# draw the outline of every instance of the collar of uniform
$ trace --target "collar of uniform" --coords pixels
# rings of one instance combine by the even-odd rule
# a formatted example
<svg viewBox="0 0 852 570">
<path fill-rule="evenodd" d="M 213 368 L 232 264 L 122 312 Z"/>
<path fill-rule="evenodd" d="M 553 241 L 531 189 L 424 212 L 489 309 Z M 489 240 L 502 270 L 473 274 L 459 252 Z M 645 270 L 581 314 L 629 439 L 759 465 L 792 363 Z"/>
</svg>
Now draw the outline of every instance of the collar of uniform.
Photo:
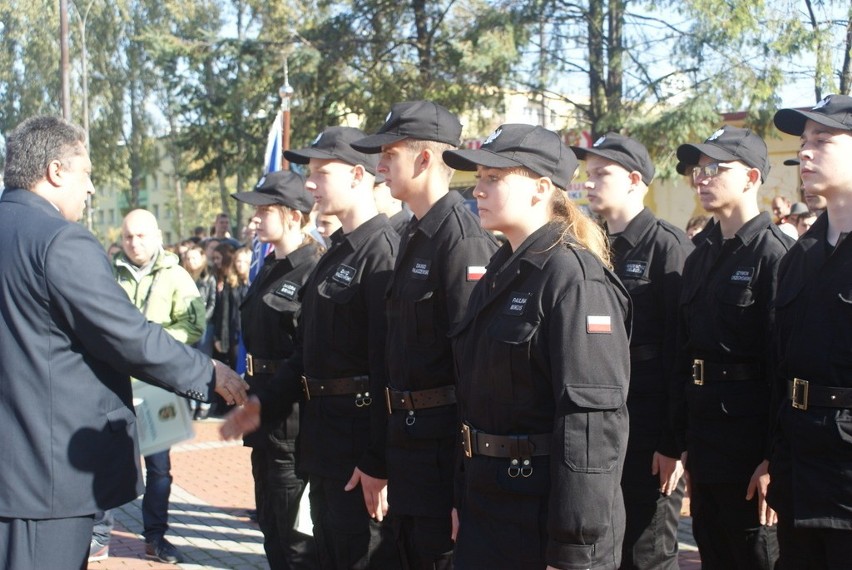
<svg viewBox="0 0 852 570">
<path fill-rule="evenodd" d="M 768 212 L 762 212 L 745 223 L 735 234 L 743 245 L 747 245 L 753 241 L 760 233 L 772 223 Z M 721 224 L 716 223 L 707 236 L 707 241 L 713 244 L 722 244 Z"/>
<path fill-rule="evenodd" d="M 651 228 L 655 224 L 656 219 L 650 210 L 646 206 L 641 212 L 630 221 L 619 237 L 627 241 L 631 247 L 635 246 L 640 240 Z"/>
<path fill-rule="evenodd" d="M 339 242 L 348 242 L 354 252 L 376 233 L 386 226 L 390 227 L 386 214 L 379 214 L 362 224 L 348 234 L 343 234 L 341 229 L 334 235 L 340 234 L 334 241 L 335 245 Z"/>
<path fill-rule="evenodd" d="M 298 248 L 289 254 L 282 260 L 275 260 L 278 261 L 283 261 L 287 263 L 290 268 L 294 268 L 303 264 L 309 257 L 317 255 L 317 245 L 314 243 L 309 243 Z"/>
<path fill-rule="evenodd" d="M 439 199 L 417 223 L 416 229 L 422 232 L 430 238 L 434 236 L 445 220 L 457 205 L 463 203 L 463 199 L 459 193 L 455 191 L 450 191 L 446 195 Z"/>
<path fill-rule="evenodd" d="M 827 242 L 828 220 L 828 214 L 824 211 L 813 224 L 808 232 L 799 238 L 794 246 L 807 250 L 815 246 L 822 246 Z"/>
<path fill-rule="evenodd" d="M 62 214 L 52 203 L 38 195 L 30 191 L 22 189 L 12 189 L 10 188 L 3 191 L 0 201 L 20 204 L 26 206 L 38 208 L 52 217 L 63 218 Z"/>
<path fill-rule="evenodd" d="M 512 251 L 508 243 L 504 244 L 491 259 L 486 271 L 486 277 L 492 269 L 497 271 L 517 261 L 529 263 L 539 269 L 543 267 L 546 261 L 558 248 L 552 246 L 560 240 L 562 234 L 559 223 L 547 223 L 528 236 L 516 251 Z M 530 253 L 530 249 L 534 249 L 534 253 Z"/>
</svg>

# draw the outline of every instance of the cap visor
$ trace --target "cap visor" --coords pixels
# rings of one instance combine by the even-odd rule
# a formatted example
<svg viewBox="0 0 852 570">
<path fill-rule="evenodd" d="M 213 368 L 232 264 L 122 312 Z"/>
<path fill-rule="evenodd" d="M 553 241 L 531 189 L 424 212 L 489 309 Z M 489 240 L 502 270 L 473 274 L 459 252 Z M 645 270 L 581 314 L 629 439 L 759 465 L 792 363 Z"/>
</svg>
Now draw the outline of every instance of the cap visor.
<svg viewBox="0 0 852 570">
<path fill-rule="evenodd" d="M 794 109 L 782 109 L 775 114 L 774 119 L 774 123 L 777 128 L 785 133 L 798 136 L 802 134 L 807 120 L 811 120 L 819 124 L 833 128 L 850 131 L 850 127 L 823 114 L 807 111 L 802 111 Z"/>
<path fill-rule="evenodd" d="M 713 144 L 685 144 L 678 148 L 677 153 L 677 158 L 686 165 L 697 165 L 702 154 L 714 160 L 729 161 L 741 161 L 741 158 Z"/>
<path fill-rule="evenodd" d="M 283 156 L 289 161 L 298 164 L 307 164 L 311 158 L 318 159 L 335 159 L 335 157 L 329 152 L 313 148 L 305 148 L 301 149 L 284 151 Z"/>
<path fill-rule="evenodd" d="M 783 161 L 783 164 L 787 166 L 797 166 L 801 163 L 799 159 L 788 159 Z"/>
<path fill-rule="evenodd" d="M 465 149 L 461 150 L 444 151 L 443 156 L 444 162 L 452 168 L 463 171 L 475 171 L 477 166 L 482 166 L 492 168 L 509 168 L 523 166 L 520 162 L 492 152 L 487 150 L 479 149 Z"/>
<path fill-rule="evenodd" d="M 350 146 L 357 151 L 368 154 L 377 154 L 382 152 L 382 146 L 391 144 L 407 138 L 407 136 L 390 133 L 381 133 L 379 134 L 374 134 L 350 143 Z"/>
<path fill-rule="evenodd" d="M 270 205 L 282 203 L 275 197 L 258 191 L 251 191 L 249 192 L 245 192 L 235 193 L 231 195 L 232 198 L 238 201 L 257 206 Z"/>
</svg>

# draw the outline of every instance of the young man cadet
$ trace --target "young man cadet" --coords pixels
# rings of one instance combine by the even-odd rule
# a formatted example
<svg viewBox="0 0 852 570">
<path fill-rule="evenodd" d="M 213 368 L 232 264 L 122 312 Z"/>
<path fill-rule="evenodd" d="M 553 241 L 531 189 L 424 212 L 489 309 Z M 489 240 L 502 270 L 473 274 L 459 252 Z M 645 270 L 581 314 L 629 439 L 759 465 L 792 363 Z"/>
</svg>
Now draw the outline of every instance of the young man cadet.
<svg viewBox="0 0 852 570">
<path fill-rule="evenodd" d="M 6 136 L 5 188 L 0 203 L 0 346 L 0 455 L 5 461 L 0 473 L 0 559 L 7 568 L 86 568 L 95 512 L 128 503 L 142 493 L 137 436 L 129 374 L 198 400 L 210 400 L 214 388 L 230 404 L 245 402 L 245 383 L 231 370 L 169 336 L 162 327 L 150 324 L 116 283 L 101 244 L 78 222 L 83 212 L 86 196 L 94 192 L 84 130 L 59 118 L 43 116 L 27 119 Z"/>
<path fill-rule="evenodd" d="M 683 144 L 677 149 L 678 172 L 690 174 L 701 204 L 717 221 L 686 261 L 683 272 L 679 314 L 678 349 L 676 372 L 679 385 L 677 420 L 681 445 L 687 452 L 686 468 L 690 481 L 693 528 L 704 568 L 756 570 L 773 568 L 778 555 L 773 513 L 765 504 L 771 378 L 773 361 L 769 353 L 778 262 L 794 241 L 779 230 L 767 213 L 758 211 L 757 193 L 770 168 L 765 141 L 748 129 L 725 126 L 713 133 L 703 144 Z"/>
<path fill-rule="evenodd" d="M 629 292 L 633 303 L 633 329 L 631 339 L 631 377 L 627 404 L 630 418 L 630 435 L 621 483 L 627 516 L 621 569 L 677 569 L 677 532 L 684 487 L 678 483 L 684 470 L 668 417 L 668 402 L 673 386 L 674 343 L 676 336 L 678 302 L 683 264 L 693 247 L 683 230 L 655 217 L 643 202 L 656 170 L 644 145 L 618 133 L 608 133 L 596 141 L 591 148 L 572 147 L 579 159 L 586 161 L 589 208 L 604 218 L 613 254 L 613 268 Z"/>
<path fill-rule="evenodd" d="M 385 394 L 389 416 L 387 460 L 388 470 L 388 501 L 393 505 L 392 522 L 400 550 L 410 569 L 451 569 L 452 543 L 453 470 L 458 434 L 454 368 L 448 333 L 451 325 L 464 316 L 471 290 L 497 247 L 497 241 L 480 226 L 457 192 L 448 192 L 453 170 L 444 163 L 441 153 L 459 146 L 462 127 L 456 116 L 438 104 L 428 101 L 396 103 L 378 133 L 354 142 L 352 147 L 367 153 L 381 153 L 377 171 L 383 175 L 393 197 L 406 203 L 413 213 L 414 221 L 407 226 L 388 291 L 388 329 L 387 362 L 389 381 Z"/>
<path fill-rule="evenodd" d="M 806 192 L 825 198 L 827 209 L 782 261 L 779 273 L 776 313 L 775 355 L 779 362 L 775 388 L 780 405 L 770 469 L 769 502 L 779 515 L 778 538 L 781 553 L 780 566 L 785 569 L 849 568 L 852 555 L 852 373 L 852 240 L 845 239 L 852 229 L 852 96 L 830 95 L 809 110 L 782 109 L 775 116 L 774 123 L 782 132 L 800 136 L 801 176 Z"/>
<path fill-rule="evenodd" d="M 193 279 L 180 264 L 178 256 L 162 248 L 162 235 L 155 217 L 146 210 L 138 209 L 127 213 L 122 224 L 122 253 L 116 256 L 113 269 L 116 279 L 131 301 L 149 321 L 160 325 L 174 338 L 186 344 L 192 344 L 201 338 L 205 328 L 205 307 Z M 145 491 L 142 502 L 143 535 L 146 543 L 146 556 L 162 562 L 176 564 L 181 561 L 181 555 L 175 546 L 164 537 L 168 528 L 168 506 L 172 480 L 170 472 L 170 452 L 166 450 L 145 456 L 146 478 Z M 107 546 L 113 523 L 111 513 L 106 512 L 102 519 L 96 520 L 92 546 L 93 554 L 98 552 L 97 546 Z"/>
<path fill-rule="evenodd" d="M 353 150 L 349 143 L 364 136 L 362 130 L 346 127 L 330 127 L 323 131 L 308 148 L 285 152 L 285 157 L 293 163 L 308 163 L 310 171 L 305 187 L 313 194 L 320 214 L 337 215 L 343 226 L 331 236 L 331 245 L 302 289 L 302 314 L 297 335 L 302 344 L 282 366 L 261 404 L 264 424 L 277 418 L 304 392 L 297 460 L 298 469 L 309 476 L 311 512 L 315 540 L 322 569 L 354 568 L 392 570 L 399 567 L 399 557 L 384 519 L 387 512 L 385 449 L 387 416 L 382 399 L 387 380 L 385 364 L 386 323 L 385 294 L 400 240 L 383 213 L 378 215 L 372 193 L 375 170 L 375 158 Z M 248 406 L 234 413 L 222 428 L 224 436 L 237 436 L 255 421 L 256 406 Z"/>
</svg>

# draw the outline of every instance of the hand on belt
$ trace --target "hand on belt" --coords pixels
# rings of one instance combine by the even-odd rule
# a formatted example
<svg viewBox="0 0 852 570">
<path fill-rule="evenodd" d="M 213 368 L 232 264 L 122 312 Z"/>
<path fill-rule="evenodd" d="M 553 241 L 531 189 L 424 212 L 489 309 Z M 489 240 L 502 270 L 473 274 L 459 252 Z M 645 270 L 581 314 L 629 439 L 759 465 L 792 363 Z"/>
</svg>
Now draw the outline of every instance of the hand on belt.
<svg viewBox="0 0 852 570">
<path fill-rule="evenodd" d="M 551 434 L 515 435 L 492 435 L 472 428 L 468 423 L 464 422 L 461 429 L 463 450 L 466 458 L 471 458 L 475 455 L 480 455 L 498 458 L 510 458 L 508 473 L 510 477 L 528 477 L 532 475 L 531 457 L 549 455 Z"/>
<path fill-rule="evenodd" d="M 755 363 L 722 363 L 709 361 L 702 359 L 694 359 L 693 364 L 693 383 L 699 386 L 703 386 L 706 380 L 712 383 L 719 382 L 731 382 L 753 380 L 761 380 L 761 369 L 759 364 Z"/>
<path fill-rule="evenodd" d="M 317 397 L 335 396 L 344 395 L 355 395 L 355 403 L 357 407 L 365 407 L 371 405 L 372 401 L 369 384 L 369 376 L 363 375 L 360 376 L 325 379 L 318 379 L 302 376 L 302 384 L 307 400 Z"/>
<path fill-rule="evenodd" d="M 788 393 L 793 409 L 806 410 L 811 406 L 837 408 L 852 408 L 852 388 L 832 387 L 812 384 L 808 381 L 798 378 L 788 382 Z"/>
</svg>

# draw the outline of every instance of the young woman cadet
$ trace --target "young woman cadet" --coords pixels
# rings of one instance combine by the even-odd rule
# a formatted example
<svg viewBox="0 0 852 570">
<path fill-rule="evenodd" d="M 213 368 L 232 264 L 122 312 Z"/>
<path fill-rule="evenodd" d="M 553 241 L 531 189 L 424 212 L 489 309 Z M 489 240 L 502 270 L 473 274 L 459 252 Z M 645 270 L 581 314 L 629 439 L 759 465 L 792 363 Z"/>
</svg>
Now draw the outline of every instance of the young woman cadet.
<svg viewBox="0 0 852 570">
<path fill-rule="evenodd" d="M 628 435 L 626 403 L 629 373 L 630 304 L 626 291 L 609 269 L 605 234 L 568 200 L 565 192 L 577 169 L 577 159 L 556 133 L 535 126 L 506 124 L 497 129 L 478 150 L 445 151 L 444 162 L 458 170 L 476 170 L 479 181 L 474 191 L 483 228 L 503 233 L 508 241 L 491 259 L 486 272 L 473 291 L 466 315 L 452 332 L 457 373 L 462 446 L 455 496 L 457 522 L 455 570 L 478 568 L 614 569 L 619 566 L 625 519 L 620 481 Z"/>
</svg>

